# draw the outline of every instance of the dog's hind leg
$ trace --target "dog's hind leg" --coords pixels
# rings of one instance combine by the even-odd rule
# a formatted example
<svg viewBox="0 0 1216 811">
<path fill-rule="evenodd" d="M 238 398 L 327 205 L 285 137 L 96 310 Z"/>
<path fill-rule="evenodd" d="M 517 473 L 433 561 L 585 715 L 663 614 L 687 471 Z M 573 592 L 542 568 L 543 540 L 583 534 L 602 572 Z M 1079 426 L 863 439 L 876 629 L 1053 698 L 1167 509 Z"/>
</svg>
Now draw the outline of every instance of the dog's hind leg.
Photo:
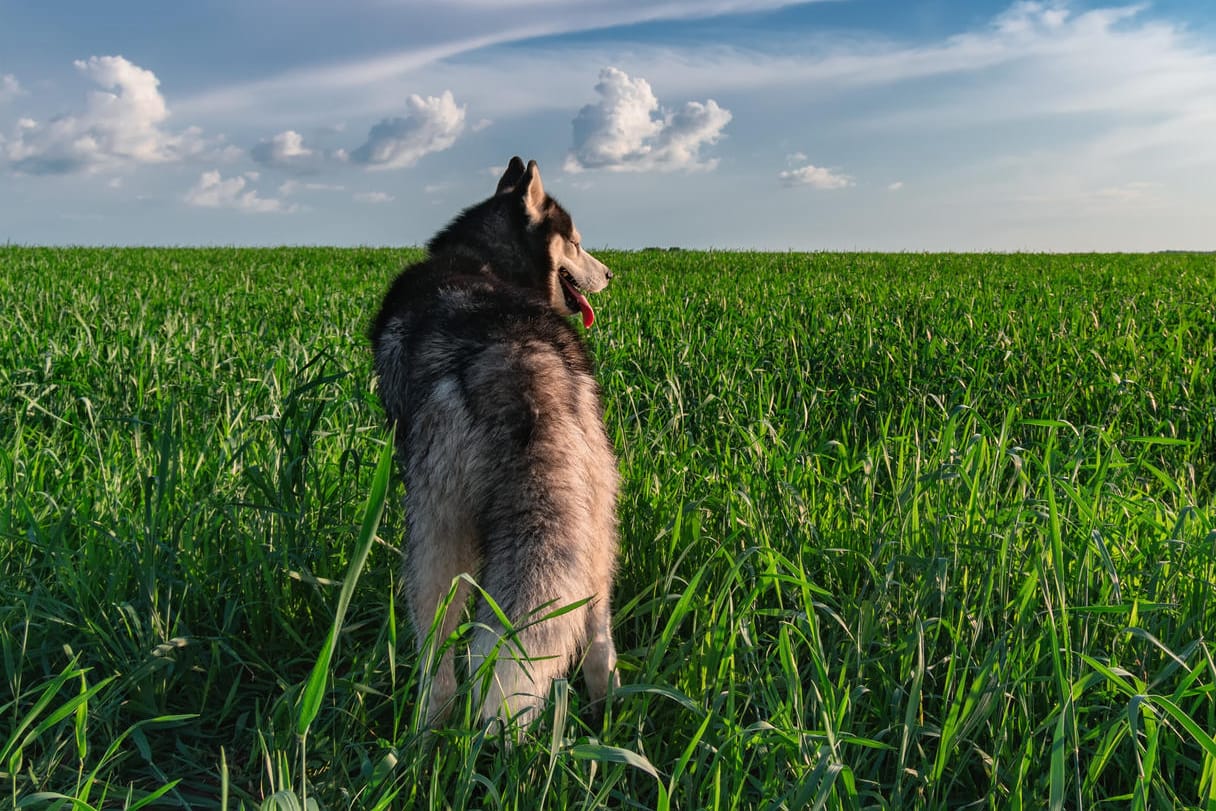
<svg viewBox="0 0 1216 811">
<path fill-rule="evenodd" d="M 531 549 L 513 549 L 497 561 L 493 551 L 488 551 L 482 584 L 512 626 L 512 631 L 506 634 L 494 611 L 484 604 L 478 610 L 478 625 L 470 645 L 471 666 L 477 670 L 491 656 L 494 660 L 492 672 L 476 672 L 484 721 L 498 717 L 525 726 L 533 720 L 548 697 L 553 680 L 564 676 L 586 640 L 588 607 L 585 581 L 563 568 L 561 552 L 554 554 L 554 547 L 541 545 Z M 489 543 L 486 550 L 493 550 L 496 545 Z"/>
<path fill-rule="evenodd" d="M 574 653 L 581 645 L 587 607 L 581 606 L 555 617 L 547 616 L 575 603 L 577 599 L 559 598 L 523 620 L 510 634 L 505 634 L 497 622 L 477 628 L 470 649 L 472 664 L 475 668 L 492 655 L 495 662 L 491 673 L 477 675 L 486 681 L 479 684 L 483 720 L 508 719 L 522 727 L 532 722 L 547 699 L 554 679 L 563 677 L 568 670 Z"/>
<path fill-rule="evenodd" d="M 449 599 L 454 579 L 463 573 L 477 573 L 474 539 L 470 534 L 447 522 L 437 525 L 420 510 L 411 516 L 403 574 L 419 657 L 421 696 L 426 702 L 426 723 L 434 725 L 442 722 L 449 713 L 456 688 L 454 653 L 450 645 L 443 649 L 459 625 L 471 591 L 471 585 L 464 579 L 457 580 L 454 595 Z"/>
<path fill-rule="evenodd" d="M 587 632 L 588 646 L 582 668 L 590 699 L 593 703 L 604 701 L 610 688 L 614 689 L 620 687 L 620 680 L 616 668 L 616 653 L 611 631 L 611 616 L 609 595 L 605 594 L 596 598 L 589 606 L 587 614 Z"/>
<path fill-rule="evenodd" d="M 610 453 L 605 453 L 606 461 L 594 468 L 601 478 L 590 488 L 594 495 L 589 516 L 588 527 L 599 527 L 592 535 L 593 541 L 588 547 L 586 566 L 593 585 L 595 597 L 588 607 L 586 637 L 588 644 L 582 667 L 594 715 L 602 713 L 609 690 L 620 687 L 620 679 L 617 670 L 617 657 L 612 635 L 611 601 L 617 546 L 617 530 L 615 516 L 616 477 Z"/>
</svg>

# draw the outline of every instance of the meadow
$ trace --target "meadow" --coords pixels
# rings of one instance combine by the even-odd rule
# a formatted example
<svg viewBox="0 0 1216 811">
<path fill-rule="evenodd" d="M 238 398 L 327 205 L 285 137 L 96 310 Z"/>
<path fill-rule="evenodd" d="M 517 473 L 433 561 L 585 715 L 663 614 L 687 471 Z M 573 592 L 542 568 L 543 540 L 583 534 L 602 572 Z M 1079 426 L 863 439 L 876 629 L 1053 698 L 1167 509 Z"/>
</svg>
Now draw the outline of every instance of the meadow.
<svg viewBox="0 0 1216 811">
<path fill-rule="evenodd" d="M 404 516 L 363 331 L 389 279 L 420 252 L 407 249 L 0 249 L 0 808 L 818 808 L 822 809 L 1216 808 L 1216 257 L 1197 255 L 895 255 L 649 251 L 601 253 L 617 274 L 589 331 L 623 479 L 615 629 L 623 679 L 601 723 L 591 724 L 578 674 L 556 686 L 550 709 L 520 744 L 507 748 L 477 725 L 467 691 L 451 726 L 427 734 L 419 719 L 413 634 L 394 588 Z"/>
</svg>

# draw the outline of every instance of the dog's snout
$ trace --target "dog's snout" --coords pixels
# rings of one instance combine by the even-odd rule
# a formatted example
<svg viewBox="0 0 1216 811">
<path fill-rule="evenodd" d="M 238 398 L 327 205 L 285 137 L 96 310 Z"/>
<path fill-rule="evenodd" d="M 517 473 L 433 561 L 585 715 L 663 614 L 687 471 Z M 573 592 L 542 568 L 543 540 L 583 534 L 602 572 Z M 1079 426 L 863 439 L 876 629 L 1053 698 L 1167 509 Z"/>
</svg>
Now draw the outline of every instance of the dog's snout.
<svg viewBox="0 0 1216 811">
<path fill-rule="evenodd" d="M 613 279 L 614 274 L 613 273 L 610 269 L 606 269 L 605 272 L 605 276 L 607 280 L 609 280 Z"/>
</svg>

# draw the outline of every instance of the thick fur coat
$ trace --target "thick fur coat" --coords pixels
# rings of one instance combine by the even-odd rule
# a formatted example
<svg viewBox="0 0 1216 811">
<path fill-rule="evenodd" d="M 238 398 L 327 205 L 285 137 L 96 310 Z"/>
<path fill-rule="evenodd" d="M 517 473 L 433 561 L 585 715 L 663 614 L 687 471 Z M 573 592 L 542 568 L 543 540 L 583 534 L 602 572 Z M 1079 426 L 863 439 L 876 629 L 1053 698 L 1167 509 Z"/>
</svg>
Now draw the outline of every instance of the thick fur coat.
<svg viewBox="0 0 1216 811">
<path fill-rule="evenodd" d="M 609 602 L 617 550 L 616 507 L 618 476 L 613 451 L 604 427 L 600 394 L 586 346 L 567 316 L 579 314 L 588 327 L 595 316 L 585 295 L 605 288 L 612 273 L 585 251 L 568 213 L 544 191 L 537 166 L 513 158 L 492 197 L 462 213 L 428 244 L 429 259 L 405 269 L 388 289 L 371 331 L 380 396 L 395 433 L 407 493 L 403 583 L 423 663 L 429 669 L 428 716 L 433 723 L 445 717 L 457 686 L 450 638 L 473 589 L 460 575 L 470 574 L 509 619 L 509 632 L 483 599 L 478 601 L 469 659 L 475 672 L 489 656 L 497 660 L 478 691 L 484 717 L 529 721 L 547 696 L 553 679 L 563 676 L 580 658 L 591 699 L 600 701 L 617 681 Z M 445 612 L 437 613 L 456 579 L 456 596 Z"/>
</svg>

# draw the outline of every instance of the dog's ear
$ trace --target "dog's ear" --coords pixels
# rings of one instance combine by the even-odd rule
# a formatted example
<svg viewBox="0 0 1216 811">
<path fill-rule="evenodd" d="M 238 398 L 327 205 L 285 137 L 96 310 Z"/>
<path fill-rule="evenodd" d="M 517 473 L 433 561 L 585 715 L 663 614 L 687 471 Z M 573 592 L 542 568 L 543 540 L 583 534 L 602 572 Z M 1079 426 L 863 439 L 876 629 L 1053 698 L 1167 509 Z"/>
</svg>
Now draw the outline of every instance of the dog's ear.
<svg viewBox="0 0 1216 811">
<path fill-rule="evenodd" d="M 528 165 L 515 191 L 522 196 L 525 210 L 533 223 L 538 222 L 543 218 L 544 206 L 547 196 L 542 183 L 538 166 L 533 159 Z"/>
<path fill-rule="evenodd" d="M 499 195 L 511 190 L 518 184 L 525 171 L 525 167 L 523 161 L 517 156 L 513 156 L 510 160 L 506 169 L 498 184 L 495 194 Z"/>
</svg>

